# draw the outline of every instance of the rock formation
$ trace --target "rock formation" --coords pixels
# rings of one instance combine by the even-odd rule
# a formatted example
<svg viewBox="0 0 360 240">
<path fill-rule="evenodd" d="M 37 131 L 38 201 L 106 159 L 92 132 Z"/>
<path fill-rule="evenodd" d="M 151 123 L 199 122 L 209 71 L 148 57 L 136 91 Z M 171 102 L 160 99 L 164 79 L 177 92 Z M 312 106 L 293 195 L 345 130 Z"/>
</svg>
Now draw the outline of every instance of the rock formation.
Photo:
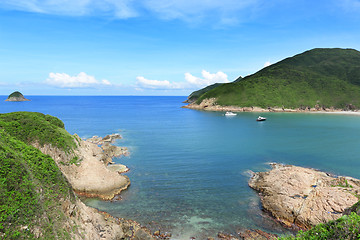
<svg viewBox="0 0 360 240">
<path fill-rule="evenodd" d="M 48 144 L 41 146 L 35 143 L 31 144 L 44 153 L 51 156 L 55 161 L 72 186 L 75 192 L 79 195 L 83 195 L 89 197 L 97 197 L 106 200 L 110 200 L 130 185 L 130 181 L 128 177 L 119 173 L 127 170 L 120 166 L 116 172 L 116 168 L 107 168 L 107 164 L 112 161 L 112 157 L 127 153 L 127 149 L 110 145 L 105 148 L 103 148 L 94 143 L 80 139 L 76 134 L 75 136 L 78 146 L 71 155 Z"/>
<path fill-rule="evenodd" d="M 249 186 L 259 192 L 264 209 L 268 211 L 278 220 L 287 226 L 297 226 L 303 229 L 308 229 L 317 224 L 326 222 L 340 218 L 346 209 L 352 206 L 359 201 L 358 197 L 360 193 L 360 180 L 349 177 L 336 177 L 329 174 L 312 169 L 288 165 L 272 164 L 272 171 L 254 173 L 249 182 Z"/>
<path fill-rule="evenodd" d="M 8 96 L 8 97 L 5 101 L 19 102 L 22 101 L 30 101 L 30 100 L 25 98 L 22 93 L 21 93 L 17 91 L 14 92 Z"/>
<path fill-rule="evenodd" d="M 101 212 L 93 208 L 87 206 L 78 199 L 73 203 L 67 199 L 62 205 L 64 212 L 68 218 L 63 227 L 67 231 L 71 234 L 71 239 L 79 240 L 86 239 L 123 239 L 146 240 L 155 240 L 150 231 L 143 227 L 135 221 L 112 217 L 112 216 L 105 212 Z M 38 236 L 41 238 L 41 231 Z"/>
</svg>

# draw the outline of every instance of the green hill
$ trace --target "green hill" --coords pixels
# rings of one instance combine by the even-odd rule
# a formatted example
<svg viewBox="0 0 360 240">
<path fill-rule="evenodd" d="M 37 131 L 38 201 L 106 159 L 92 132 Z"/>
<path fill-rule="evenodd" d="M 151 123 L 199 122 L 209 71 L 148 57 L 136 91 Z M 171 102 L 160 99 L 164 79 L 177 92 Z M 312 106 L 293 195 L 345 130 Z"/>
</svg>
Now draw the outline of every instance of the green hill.
<svg viewBox="0 0 360 240">
<path fill-rule="evenodd" d="M 223 84 L 213 89 L 202 94 L 196 102 L 199 104 L 202 100 L 210 98 L 216 98 L 216 103 L 225 106 L 232 106 L 247 107 L 256 106 L 264 108 L 271 107 L 298 108 L 315 107 L 350 109 L 360 109 L 360 52 L 353 49 L 343 49 L 335 48 L 333 49 L 313 49 L 271 65 L 257 72 L 242 79 L 227 84 Z"/>
<path fill-rule="evenodd" d="M 192 92 L 188 97 L 186 101 L 183 102 L 185 103 L 192 103 L 196 101 L 202 95 L 211 90 L 222 85 L 224 83 L 215 83 L 199 90 Z M 237 82 L 243 79 L 242 78 L 241 76 L 240 76 L 233 82 Z"/>
<path fill-rule="evenodd" d="M 61 203 L 66 199 L 73 201 L 75 200 L 75 196 L 70 185 L 62 174 L 52 158 L 43 154 L 36 148 L 26 144 L 37 140 L 40 144 L 51 143 L 68 151 L 74 147 L 73 140 L 70 134 L 65 131 L 63 123 L 58 118 L 38 113 L 19 112 L 15 113 L 0 114 L 0 226 L 0 239 L 33 239 L 39 237 L 43 239 L 70 239 L 69 232 L 63 228 L 63 223 L 67 220 L 63 212 Z"/>
<path fill-rule="evenodd" d="M 191 103 L 197 100 L 200 96 L 209 91 L 223 84 L 219 83 L 216 83 L 214 84 L 213 84 L 199 90 L 195 91 L 190 94 L 185 102 L 186 103 Z"/>
</svg>

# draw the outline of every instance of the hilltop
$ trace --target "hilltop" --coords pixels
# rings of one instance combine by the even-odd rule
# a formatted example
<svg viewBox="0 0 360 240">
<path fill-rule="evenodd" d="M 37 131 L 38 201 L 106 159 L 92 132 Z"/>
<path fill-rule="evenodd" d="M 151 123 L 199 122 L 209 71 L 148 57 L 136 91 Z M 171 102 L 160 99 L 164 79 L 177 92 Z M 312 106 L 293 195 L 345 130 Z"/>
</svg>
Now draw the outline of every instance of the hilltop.
<svg viewBox="0 0 360 240">
<path fill-rule="evenodd" d="M 360 52 L 353 49 L 346 49 L 334 48 L 332 49 L 322 48 L 307 51 L 303 53 L 288 58 L 264 68 L 256 73 L 243 78 L 238 79 L 232 83 L 222 84 L 204 93 L 196 100 L 195 104 L 186 107 L 198 109 L 202 102 L 208 102 L 200 108 L 205 108 L 210 105 L 230 106 L 241 107 L 259 107 L 263 109 L 274 108 L 282 109 L 319 110 L 334 108 L 336 109 L 353 110 L 360 108 Z"/>
</svg>

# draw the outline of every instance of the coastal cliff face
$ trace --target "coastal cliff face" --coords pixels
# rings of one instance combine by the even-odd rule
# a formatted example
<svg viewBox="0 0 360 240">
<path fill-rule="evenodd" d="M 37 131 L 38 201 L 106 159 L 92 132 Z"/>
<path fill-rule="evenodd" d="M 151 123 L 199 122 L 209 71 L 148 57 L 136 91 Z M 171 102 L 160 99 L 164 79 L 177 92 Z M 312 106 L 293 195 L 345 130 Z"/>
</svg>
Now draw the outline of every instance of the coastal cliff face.
<svg viewBox="0 0 360 240">
<path fill-rule="evenodd" d="M 351 207 L 359 201 L 358 197 L 360 193 L 360 181 L 356 179 L 348 177 L 336 177 L 316 170 L 289 165 L 273 164 L 273 169 L 268 172 L 261 172 L 255 173 L 249 182 L 249 186 L 259 192 L 264 209 L 268 211 L 278 220 L 290 228 L 296 226 L 304 229 L 308 229 L 315 225 L 337 219 L 343 216 L 345 210 Z"/>
</svg>

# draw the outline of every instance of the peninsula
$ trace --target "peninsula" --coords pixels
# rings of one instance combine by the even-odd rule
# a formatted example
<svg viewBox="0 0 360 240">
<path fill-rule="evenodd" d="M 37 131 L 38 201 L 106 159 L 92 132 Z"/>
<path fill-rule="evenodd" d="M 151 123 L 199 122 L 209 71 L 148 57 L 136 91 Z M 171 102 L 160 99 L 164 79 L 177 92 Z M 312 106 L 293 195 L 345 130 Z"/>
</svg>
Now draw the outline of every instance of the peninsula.
<svg viewBox="0 0 360 240">
<path fill-rule="evenodd" d="M 17 102 L 26 101 L 30 101 L 30 100 L 25 98 L 22 93 L 18 92 L 20 91 L 16 91 L 12 93 L 11 93 L 5 101 Z"/>
<path fill-rule="evenodd" d="M 357 111 L 360 107 L 360 68 L 358 67 L 360 63 L 360 52 L 354 49 L 324 48 L 320 48 L 307 51 L 303 53 L 290 57 L 264 68 L 256 73 L 242 78 L 240 77 L 233 82 L 224 84 L 213 85 L 191 94 L 187 100 L 192 103 L 184 107 L 186 108 L 213 111 L 223 111 L 270 112 L 323 111 Z"/>
<path fill-rule="evenodd" d="M 64 123 L 56 117 L 33 112 L 16 112 L 12 113 L 0 114 L 0 157 L 1 161 L 0 170 L 0 239 L 32 239 L 36 238 L 45 239 L 139 239 L 150 240 L 155 239 L 148 230 L 132 220 L 121 219 L 113 217 L 108 214 L 87 206 L 76 195 L 82 195 L 107 199 L 111 199 L 117 194 L 128 187 L 130 183 L 129 178 L 119 173 L 119 168 L 111 169 L 107 167 L 111 161 L 111 157 L 127 153 L 127 149 L 109 145 L 113 140 L 120 137 L 116 134 L 97 139 L 94 144 L 94 139 L 87 141 L 81 139 L 76 135 L 70 135 L 64 128 Z"/>
</svg>

